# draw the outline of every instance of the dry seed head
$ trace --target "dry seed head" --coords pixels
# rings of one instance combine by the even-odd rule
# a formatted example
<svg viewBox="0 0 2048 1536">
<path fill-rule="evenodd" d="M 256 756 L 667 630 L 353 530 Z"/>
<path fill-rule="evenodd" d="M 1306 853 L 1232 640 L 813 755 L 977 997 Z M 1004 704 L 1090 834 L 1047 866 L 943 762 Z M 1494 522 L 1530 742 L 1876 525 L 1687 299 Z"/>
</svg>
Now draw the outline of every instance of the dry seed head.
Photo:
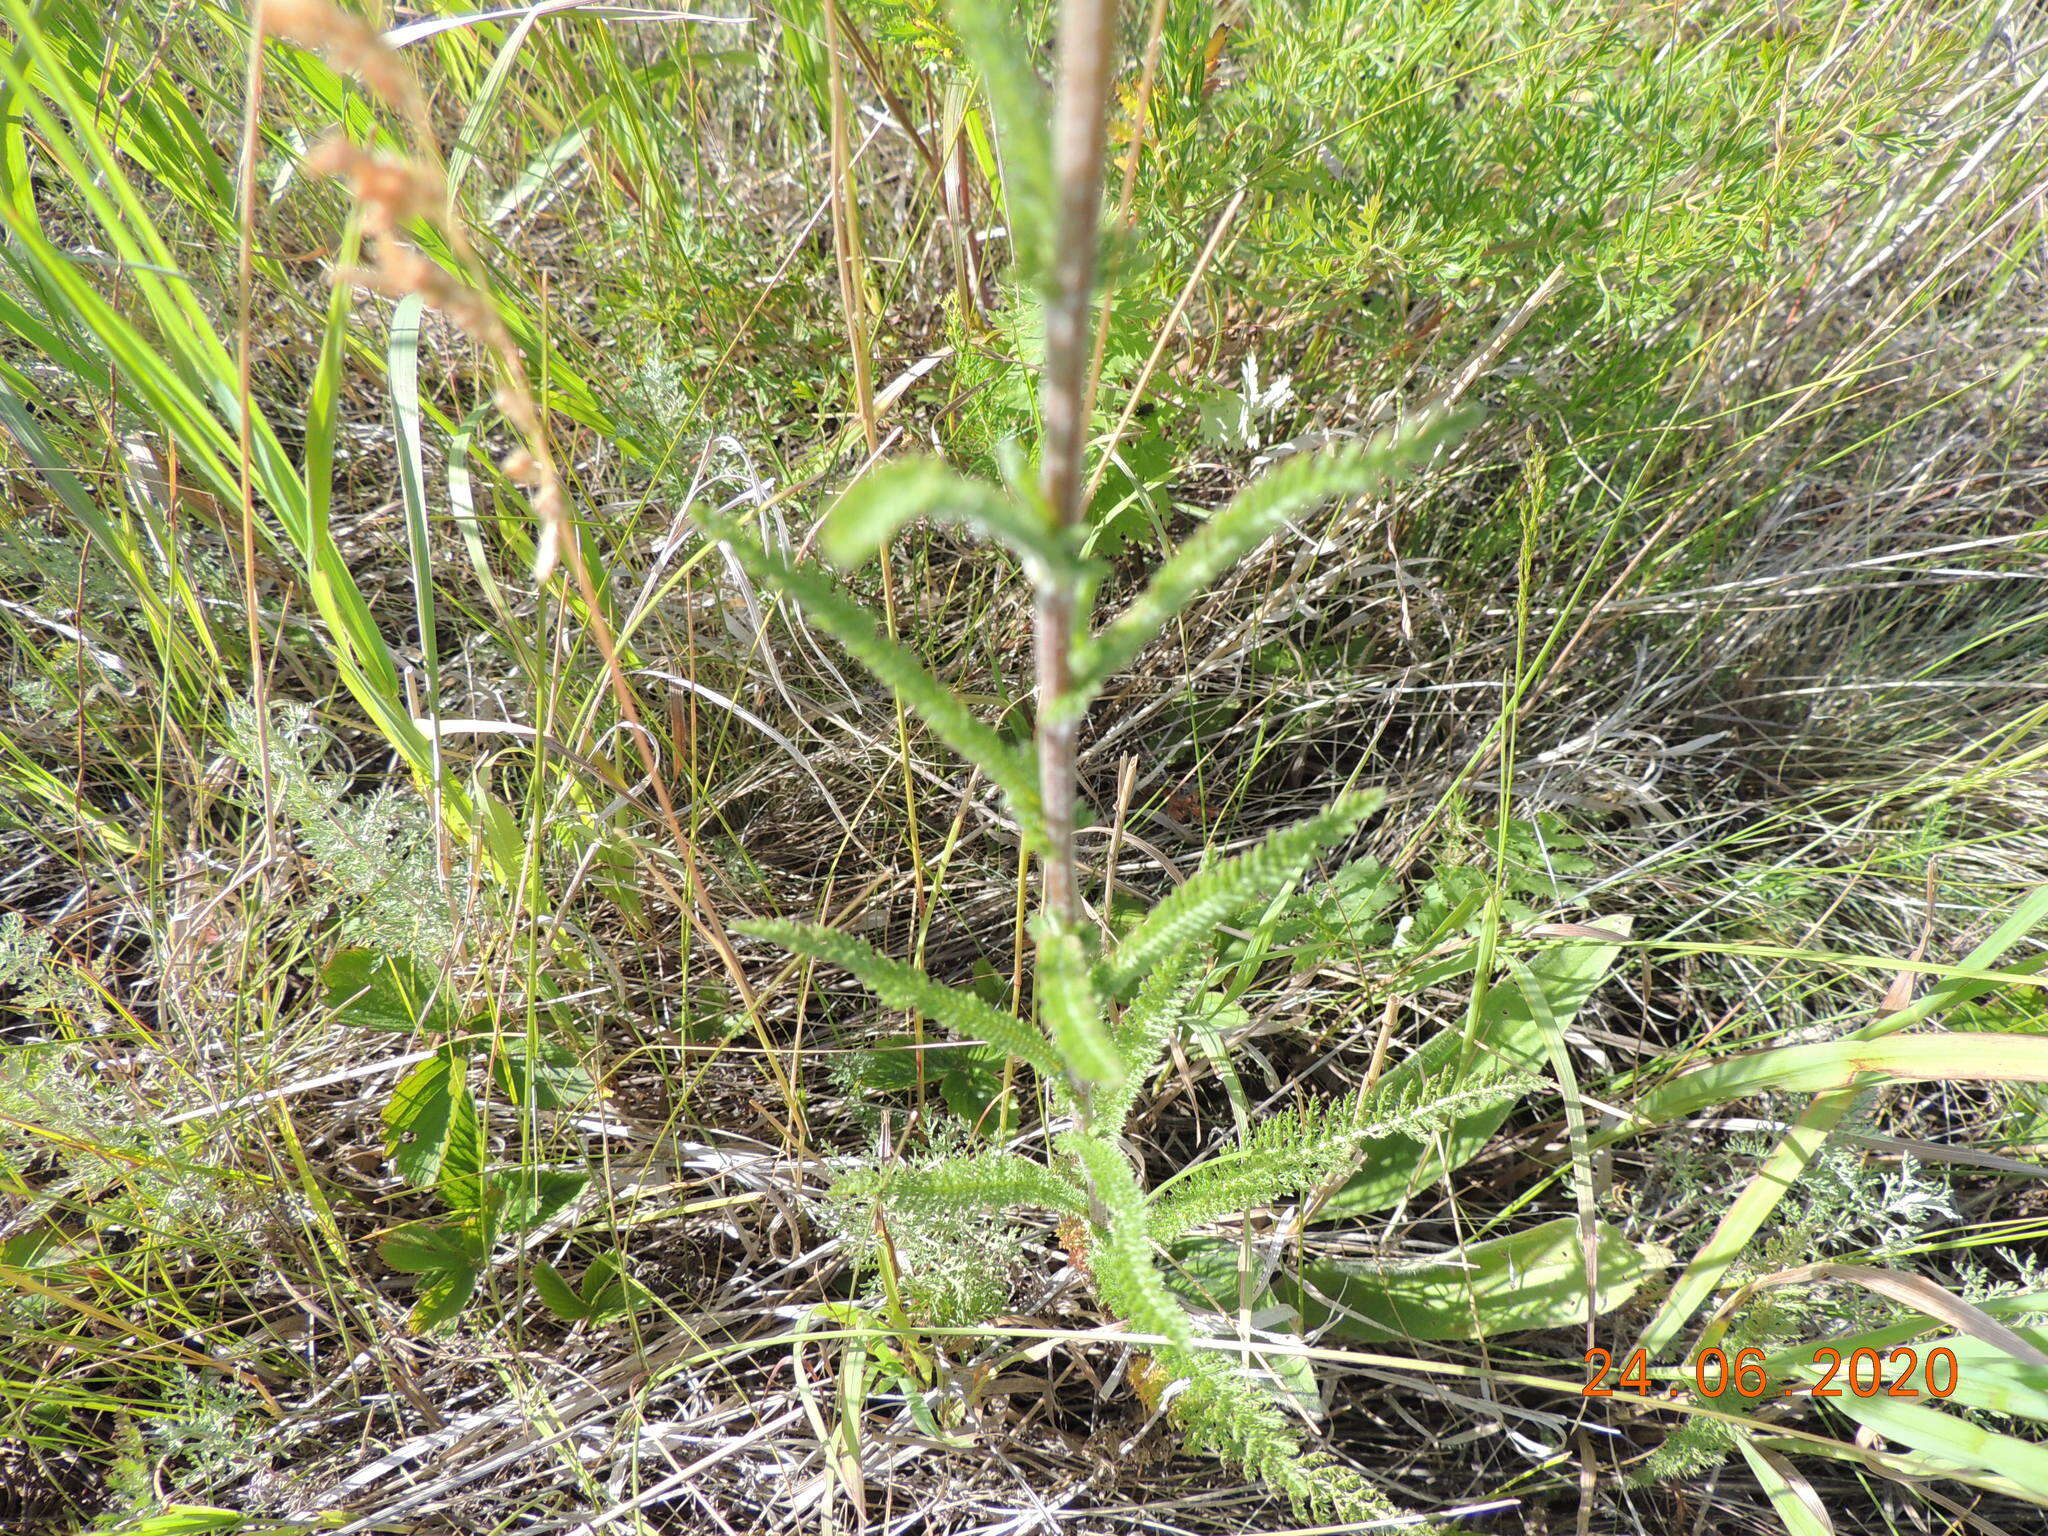
<svg viewBox="0 0 2048 1536">
<path fill-rule="evenodd" d="M 546 474 L 531 498 L 540 527 L 540 538 L 537 544 L 534 577 L 535 582 L 545 582 L 555 569 L 567 539 L 567 521 L 566 502 L 559 483 L 551 474 Z"/>
<path fill-rule="evenodd" d="M 525 486 L 533 486 L 539 484 L 542 478 L 541 470 L 531 453 L 522 447 L 509 453 L 500 461 L 500 469 L 512 482 Z"/>
<path fill-rule="evenodd" d="M 337 270 L 334 281 L 353 283 L 395 299 L 418 295 L 428 307 L 501 356 L 512 356 L 512 341 L 497 313 L 484 296 L 412 248 L 394 239 L 386 238 L 372 242 L 373 265 L 368 268 L 349 268 Z"/>
<path fill-rule="evenodd" d="M 538 438 L 541 432 L 541 424 L 531 399 L 524 389 L 507 384 L 499 387 L 494 395 L 494 404 L 510 424 L 523 436 L 530 440 Z"/>
<path fill-rule="evenodd" d="M 390 235 L 415 218 L 442 220 L 446 210 L 446 186 L 437 171 L 417 163 L 375 156 L 339 136 L 326 139 L 307 156 L 304 167 L 311 174 L 345 179 L 362 209 L 364 229 L 374 236 Z"/>
<path fill-rule="evenodd" d="M 360 17 L 347 13 L 325 0 L 262 0 L 258 23 L 265 33 L 325 54 L 336 65 L 360 76 L 366 85 L 389 104 L 419 119 L 423 116 L 423 105 L 414 78 L 375 29 Z"/>
</svg>

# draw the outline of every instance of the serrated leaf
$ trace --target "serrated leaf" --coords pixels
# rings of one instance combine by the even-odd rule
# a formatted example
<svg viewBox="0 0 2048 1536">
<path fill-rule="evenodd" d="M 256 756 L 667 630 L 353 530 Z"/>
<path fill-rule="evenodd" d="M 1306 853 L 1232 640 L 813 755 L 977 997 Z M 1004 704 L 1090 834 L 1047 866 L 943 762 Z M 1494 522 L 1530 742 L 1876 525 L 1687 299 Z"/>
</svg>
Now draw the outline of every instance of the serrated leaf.
<svg viewBox="0 0 2048 1536">
<path fill-rule="evenodd" d="M 1363 1342 L 1469 1339 L 1579 1325 L 1588 1319 L 1589 1298 L 1577 1217 L 1563 1217 L 1506 1237 L 1468 1245 L 1439 1261 L 1381 1266 L 1362 1261 L 1329 1260 L 1305 1265 L 1298 1278 L 1276 1278 L 1275 1294 L 1301 1312 L 1305 1328 Z M 1604 1314 L 1628 1302 L 1647 1280 L 1671 1263 L 1670 1252 L 1652 1245 L 1638 1245 L 1602 1222 L 1597 1229 L 1599 1293 L 1591 1299 L 1593 1314 Z"/>
<path fill-rule="evenodd" d="M 978 1125 L 1004 1090 L 999 1066 L 992 1067 L 985 1063 L 976 1063 L 969 1066 L 948 1071 L 940 1078 L 940 1093 L 952 1113 L 971 1126 Z"/>
<path fill-rule="evenodd" d="M 444 1203 L 457 1212 L 482 1212 L 485 1202 L 485 1167 L 486 1149 L 481 1108 L 465 1082 L 467 1062 L 462 1060 L 451 1075 L 446 1137 L 434 1188 Z"/>
<path fill-rule="evenodd" d="M 409 1032 L 419 1030 L 453 1034 L 461 1026 L 444 981 L 409 956 L 382 954 L 362 947 L 339 951 L 323 970 L 322 979 L 326 1005 L 342 1023 L 355 1027 Z"/>
<path fill-rule="evenodd" d="M 615 1252 L 601 1256 L 592 1263 L 584 1278 L 582 1289 L 583 1298 L 593 1318 L 617 1317 L 655 1305 L 655 1296 L 626 1271 L 623 1257 Z"/>
<path fill-rule="evenodd" d="M 466 1058 L 446 1046 L 414 1067 L 398 1084 L 382 1116 L 386 1129 L 385 1150 L 399 1176 L 416 1189 L 434 1188 L 446 1156 L 461 1075 L 466 1069 Z"/>
<path fill-rule="evenodd" d="M 416 1334 L 438 1330 L 455 1319 L 473 1296 L 480 1277 L 480 1271 L 474 1267 L 439 1271 L 431 1274 L 416 1295 L 415 1305 L 408 1319 L 408 1325 Z"/>
<path fill-rule="evenodd" d="M 521 1233 L 537 1229 L 561 1214 L 589 1187 L 590 1175 L 585 1169 L 519 1168 L 503 1174 L 495 1182 L 503 1197 L 500 1219 L 507 1232 Z"/>
<path fill-rule="evenodd" d="M 554 1266 L 544 1261 L 535 1264 L 530 1272 L 530 1277 L 537 1295 L 550 1312 L 563 1321 L 573 1323 L 590 1317 L 590 1309 Z"/>
<path fill-rule="evenodd" d="M 587 1102 L 596 1092 L 596 1086 L 573 1051 L 553 1040 L 542 1040 L 538 1052 L 529 1053 L 525 1038 L 508 1038 L 491 1062 L 493 1080 L 502 1093 L 520 1107 L 545 1111 L 571 1110 Z"/>
<path fill-rule="evenodd" d="M 379 1245 L 379 1254 L 388 1266 L 407 1273 L 430 1274 L 449 1269 L 478 1269 L 488 1258 L 488 1249 L 480 1244 L 476 1230 L 461 1222 L 439 1220 L 409 1222 L 385 1234 Z"/>
</svg>

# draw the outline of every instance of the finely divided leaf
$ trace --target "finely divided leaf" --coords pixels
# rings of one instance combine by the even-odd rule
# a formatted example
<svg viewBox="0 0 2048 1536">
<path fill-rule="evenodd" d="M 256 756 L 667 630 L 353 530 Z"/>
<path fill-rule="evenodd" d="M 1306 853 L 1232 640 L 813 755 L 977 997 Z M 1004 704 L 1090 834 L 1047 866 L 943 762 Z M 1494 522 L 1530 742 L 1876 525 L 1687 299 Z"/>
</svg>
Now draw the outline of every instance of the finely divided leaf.
<svg viewBox="0 0 2048 1536">
<path fill-rule="evenodd" d="M 1217 925 L 1251 899 L 1267 893 L 1300 870 L 1318 852 L 1347 838 L 1385 799 L 1375 790 L 1349 793 L 1315 816 L 1275 833 L 1250 850 L 1202 869 L 1161 901 L 1118 945 L 1101 968 L 1102 985 L 1111 995 L 1122 996 L 1177 949 L 1204 941 Z"/>
<path fill-rule="evenodd" d="M 739 523 L 698 509 L 692 515 L 709 536 L 720 541 L 754 579 L 792 599 L 808 619 L 826 631 L 940 737 L 980 769 L 1002 790 L 1029 846 L 1042 847 L 1042 816 L 1035 770 L 1023 752 L 972 713 L 966 703 L 934 675 L 908 649 L 884 635 L 869 612 L 839 591 L 828 578 L 815 570 L 792 565 L 780 555 L 768 551 Z"/>
<path fill-rule="evenodd" d="M 1112 1031 L 1112 1043 L 1123 1066 L 1122 1078 L 1114 1088 L 1098 1097 L 1095 1107 L 1097 1123 L 1113 1133 L 1120 1131 L 1161 1054 L 1188 1012 L 1188 1006 L 1206 978 L 1206 968 L 1194 964 L 1193 946 L 1182 946 L 1168 953 L 1149 971 Z"/>
<path fill-rule="evenodd" d="M 825 519 L 820 544 L 828 559 L 844 570 L 864 564 L 901 526 L 918 519 L 958 522 L 981 536 L 1001 541 L 1015 553 L 1036 585 L 1075 563 L 1062 546 L 1058 533 L 1041 517 L 1006 492 L 986 482 L 963 476 L 936 458 L 916 457 L 893 461 L 870 472 L 843 495 Z"/>
<path fill-rule="evenodd" d="M 1423 417 L 1372 444 L 1291 457 L 1253 482 L 1170 555 L 1122 614 L 1084 643 L 1076 657 L 1069 692 L 1054 707 L 1068 715 L 1079 714 L 1112 675 L 1126 665 L 1189 604 L 1289 518 L 1336 498 L 1375 494 L 1466 429 L 1465 418 Z"/>
<path fill-rule="evenodd" d="M 828 927 L 778 920 L 735 923 L 736 930 L 779 944 L 797 954 L 837 966 L 853 974 L 889 1007 L 920 1012 L 937 1024 L 966 1039 L 982 1041 L 1021 1059 L 1055 1082 L 1062 1076 L 1061 1064 L 1048 1041 L 1029 1026 L 972 993 L 941 984 L 916 967 L 883 955 L 865 942 Z"/>
<path fill-rule="evenodd" d="M 1033 283 L 1051 266 L 1050 233 L 1055 226 L 1048 96 L 1024 45 L 1018 12 L 993 0 L 956 0 L 952 13 L 953 25 L 981 82 L 995 118 L 1002 159 L 1002 190 L 1019 278 Z"/>
<path fill-rule="evenodd" d="M 1425 1138 L 1433 1129 L 1522 1096 L 1532 1079 L 1509 1079 L 1475 1083 L 1442 1095 L 1424 1088 L 1309 1104 L 1260 1119 L 1240 1147 L 1222 1153 L 1174 1177 L 1153 1192 L 1152 1236 L 1163 1244 L 1195 1226 L 1314 1191 L 1354 1166 L 1359 1147 L 1398 1134 Z"/>
<path fill-rule="evenodd" d="M 1185 1350 L 1194 1334 L 1188 1314 L 1171 1292 L 1153 1261 L 1143 1192 L 1124 1153 L 1095 1134 L 1077 1131 L 1061 1136 L 1060 1147 L 1076 1159 L 1095 1196 L 1109 1217 L 1109 1228 L 1092 1227 L 1089 1263 L 1103 1301 L 1137 1329 L 1160 1335 Z"/>
<path fill-rule="evenodd" d="M 1076 1216 L 1087 1213 L 1086 1193 L 1068 1177 L 1018 1154 L 990 1151 L 970 1156 L 945 1158 L 925 1165 L 892 1167 L 882 1175 L 877 1189 L 890 1208 L 909 1214 L 1001 1211 L 1037 1207 Z"/>
<path fill-rule="evenodd" d="M 1088 958 L 1077 934 L 1042 918 L 1038 926 L 1038 999 L 1040 1016 L 1066 1068 L 1075 1078 L 1095 1085 L 1114 1086 L 1122 1079 L 1123 1067 L 1106 1027 L 1103 1005 L 1094 988 Z"/>
</svg>

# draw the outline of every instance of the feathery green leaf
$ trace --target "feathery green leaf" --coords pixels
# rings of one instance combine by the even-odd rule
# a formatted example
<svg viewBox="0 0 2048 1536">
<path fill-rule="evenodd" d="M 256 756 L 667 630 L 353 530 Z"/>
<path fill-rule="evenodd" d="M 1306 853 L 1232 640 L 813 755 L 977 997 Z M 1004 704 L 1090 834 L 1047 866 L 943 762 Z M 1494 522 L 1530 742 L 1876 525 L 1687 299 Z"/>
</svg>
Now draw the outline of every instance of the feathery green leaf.
<svg viewBox="0 0 2048 1536">
<path fill-rule="evenodd" d="M 1070 929 L 1055 925 L 1048 915 L 1036 924 L 1038 1004 L 1041 1018 L 1068 1071 L 1079 1081 L 1112 1088 L 1122 1080 L 1123 1065 L 1106 1029 L 1103 1005 L 1094 988 L 1089 961 L 1078 935 Z"/>
<path fill-rule="evenodd" d="M 992 109 L 1002 162 L 1002 188 L 1018 278 L 1035 284 L 1051 265 L 1051 232 L 1055 226 L 1048 94 L 1026 50 L 1017 11 L 990 0 L 954 0 L 952 21 Z"/>
<path fill-rule="evenodd" d="M 1325 1453 L 1304 1452 L 1299 1431 L 1273 1396 L 1227 1356 L 1198 1350 L 1159 1352 L 1160 1363 L 1187 1385 L 1174 1403 L 1174 1415 L 1190 1447 L 1232 1463 L 1249 1476 L 1283 1494 L 1297 1510 L 1319 1521 L 1350 1524 L 1397 1519 L 1401 1511 L 1354 1471 L 1335 1465 Z"/>
<path fill-rule="evenodd" d="M 1004 543 L 1018 557 L 1034 586 L 1072 573 L 1077 563 L 1048 521 L 1010 494 L 987 482 L 964 476 L 934 457 L 918 456 L 893 461 L 870 472 L 844 494 L 827 515 L 819 543 L 829 561 L 845 570 L 864 564 L 902 526 L 919 518 L 960 523 L 978 535 Z"/>
<path fill-rule="evenodd" d="M 1023 1022 L 993 1006 L 974 993 L 943 985 L 913 965 L 888 957 L 860 939 L 825 926 L 781 920 L 758 920 L 733 924 L 737 931 L 774 942 L 797 954 L 837 966 L 853 974 L 889 1007 L 916 1011 L 963 1038 L 984 1042 L 1019 1058 L 1056 1082 L 1062 1077 L 1061 1063 L 1050 1042 Z"/>
<path fill-rule="evenodd" d="M 1061 1149 L 1074 1157 L 1095 1198 L 1108 1218 L 1108 1229 L 1091 1225 L 1090 1266 L 1102 1301 L 1115 1313 L 1138 1330 L 1161 1336 L 1184 1350 L 1193 1336 L 1193 1324 L 1185 1309 L 1171 1293 L 1153 1260 L 1143 1191 L 1126 1154 L 1095 1133 L 1076 1130 L 1060 1137 Z"/>
<path fill-rule="evenodd" d="M 1335 498 L 1374 494 L 1423 461 L 1469 425 L 1465 417 L 1422 417 L 1370 444 L 1289 458 L 1244 489 L 1169 556 L 1123 613 L 1078 647 L 1068 693 L 1046 706 L 1066 716 L 1079 715 L 1112 675 L 1125 666 L 1189 604 L 1289 518 Z"/>
<path fill-rule="evenodd" d="M 1102 967 L 1103 985 L 1112 995 L 1120 996 L 1178 948 L 1206 939 L 1216 925 L 1251 898 L 1264 893 L 1300 870 L 1318 851 L 1342 841 L 1384 802 L 1380 791 L 1363 791 L 1345 795 L 1314 817 L 1274 833 L 1247 852 L 1206 867 L 1164 898 L 1118 945 Z"/>
<path fill-rule="evenodd" d="M 987 1151 L 969 1156 L 949 1157 L 926 1164 L 894 1167 L 877 1176 L 874 1193 L 890 1208 L 912 1215 L 948 1212 L 998 1212 L 1021 1208 L 1041 1208 L 1074 1215 L 1085 1215 L 1089 1205 L 1084 1191 L 1071 1178 L 1019 1154 Z"/>
<path fill-rule="evenodd" d="M 1493 1105 L 1510 1102 L 1527 1092 L 1533 1080 L 1519 1077 L 1468 1086 L 1441 1095 L 1422 1090 L 1308 1104 L 1259 1120 L 1241 1147 L 1220 1154 L 1173 1178 L 1154 1192 L 1150 1234 L 1164 1243 L 1199 1225 L 1236 1212 L 1272 1205 L 1283 1198 L 1307 1194 L 1353 1167 L 1360 1145 L 1396 1134 L 1425 1139 L 1432 1129 L 1451 1124 Z"/>
<path fill-rule="evenodd" d="M 1205 968 L 1192 963 L 1196 957 L 1192 945 L 1181 945 L 1168 952 L 1146 975 L 1135 996 L 1113 1028 L 1111 1041 L 1123 1065 L 1122 1079 L 1110 1090 L 1098 1096 L 1095 1106 L 1096 1122 L 1112 1135 L 1121 1129 L 1166 1045 L 1186 1015 L 1189 1004 L 1205 978 Z"/>
<path fill-rule="evenodd" d="M 883 634 L 867 611 L 839 591 L 828 578 L 817 571 L 796 566 L 766 549 L 736 521 L 700 510 L 691 514 L 708 535 L 726 545 L 751 577 L 790 597 L 810 620 L 825 630 L 946 742 L 977 766 L 1003 791 L 1028 846 L 1043 847 L 1042 814 L 1035 772 L 1025 753 L 973 714 L 963 700 L 928 670 L 909 650 Z"/>
</svg>

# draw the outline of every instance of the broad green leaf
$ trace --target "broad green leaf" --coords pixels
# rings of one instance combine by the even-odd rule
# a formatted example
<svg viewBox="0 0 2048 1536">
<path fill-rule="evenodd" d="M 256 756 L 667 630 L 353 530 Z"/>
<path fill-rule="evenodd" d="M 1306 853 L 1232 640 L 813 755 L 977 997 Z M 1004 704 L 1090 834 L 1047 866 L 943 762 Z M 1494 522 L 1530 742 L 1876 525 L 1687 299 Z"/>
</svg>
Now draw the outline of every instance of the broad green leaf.
<svg viewBox="0 0 2048 1536">
<path fill-rule="evenodd" d="M 1567 1216 L 1509 1236 L 1466 1246 L 1459 1254 L 1435 1261 L 1378 1266 L 1364 1261 L 1321 1261 L 1304 1266 L 1298 1281 L 1287 1276 L 1276 1281 L 1276 1294 L 1300 1310 L 1307 1328 L 1362 1342 L 1469 1339 L 1577 1325 L 1589 1318 L 1587 1272 L 1576 1219 Z M 1591 1313 L 1602 1315 L 1623 1305 L 1672 1260 L 1666 1249 L 1632 1242 L 1602 1222 L 1597 1237 L 1599 1292 L 1591 1298 Z"/>
<path fill-rule="evenodd" d="M 1521 985 L 1500 985 L 1488 991 L 1474 1039 L 1468 1042 L 1461 1027 L 1447 1028 L 1382 1077 L 1383 1088 L 1394 1093 L 1425 1080 L 1440 1081 L 1446 1090 L 1460 1086 L 1460 1079 L 1470 1072 L 1539 1073 L 1548 1059 L 1547 1031 L 1533 1014 Z M 1353 1216 L 1386 1208 L 1477 1155 L 1512 1111 L 1512 1099 L 1476 1111 L 1443 1133 L 1426 1141 L 1400 1134 L 1367 1144 L 1360 1152 L 1360 1171 L 1322 1208 L 1321 1219 Z M 1607 976 L 1622 948 L 1619 944 L 1573 941 L 1550 946 L 1528 960 L 1528 984 L 1539 988 L 1549 1008 L 1553 1028 L 1564 1029 Z M 1601 918 L 1595 926 L 1626 937 L 1632 918 Z"/>
<path fill-rule="evenodd" d="M 400 1177 L 416 1189 L 434 1188 L 448 1154 L 458 1098 L 470 1097 L 462 1079 L 467 1059 L 446 1046 L 413 1068 L 399 1083 L 382 1115 L 386 1130 L 385 1149 Z"/>
<path fill-rule="evenodd" d="M 2012 1480 L 2034 1502 L 2048 1507 L 2048 1445 L 1983 1428 L 1945 1410 L 1907 1399 L 1880 1394 L 1866 1398 L 1849 1393 L 1828 1401 L 1832 1407 L 1890 1441 L 1906 1446 L 1930 1461 L 1929 1470 L 1985 1471 Z"/>
<path fill-rule="evenodd" d="M 655 1296 L 627 1272 L 623 1256 L 615 1252 L 596 1258 L 586 1272 L 582 1286 L 582 1298 L 592 1317 L 600 1319 L 620 1316 L 655 1305 Z"/>
<path fill-rule="evenodd" d="M 488 1250 L 472 1227 L 460 1222 L 437 1220 L 408 1222 L 384 1235 L 379 1246 L 380 1257 L 394 1269 L 413 1274 L 431 1274 L 452 1269 L 478 1270 L 488 1259 Z"/>
<path fill-rule="evenodd" d="M 1752 1444 L 1750 1436 L 1746 1433 L 1737 1435 L 1736 1444 L 1789 1536 L 1835 1536 L 1834 1527 L 1810 1485 L 1805 1482 L 1782 1456 Z"/>
<path fill-rule="evenodd" d="M 286 1524 L 252 1524 L 249 1514 L 207 1506 L 168 1505 L 147 1516 L 125 1519 L 115 1526 L 94 1527 L 78 1536 L 204 1536 L 208 1533 L 221 1533 L 225 1536 L 307 1536 L 311 1531 L 341 1525 L 346 1517 L 328 1514 Z"/>
<path fill-rule="evenodd" d="M 455 1319 L 473 1296 L 480 1277 L 480 1269 L 471 1267 L 432 1272 L 416 1294 L 415 1305 L 408 1319 L 408 1325 L 416 1334 L 438 1330 Z"/>
<path fill-rule="evenodd" d="M 1830 1337 L 1781 1350 L 1769 1358 L 1764 1367 L 1770 1378 L 1816 1382 L 1827 1368 L 1815 1359 L 1816 1350 L 1825 1345 L 1846 1361 L 1858 1350 L 1871 1349 L 1886 1363 L 1886 1381 L 1911 1368 L 1915 1387 L 1925 1393 L 1928 1355 L 1944 1348 L 1956 1357 L 1955 1390 L 1947 1400 L 1957 1405 L 2012 1415 L 2048 1429 L 2048 1370 L 2014 1357 L 1999 1341 L 1949 1332 L 1929 1332 L 1942 1326 L 1932 1317 L 1920 1316 L 1846 1337 Z M 2038 1293 L 1985 1299 L 1978 1309 L 2011 1327 L 2025 1343 L 2048 1351 L 2048 1329 L 2040 1325 L 2048 1294 Z M 1892 1358 L 1892 1352 L 1904 1346 L 1913 1352 L 1913 1362 Z"/>
<path fill-rule="evenodd" d="M 1869 1038 L 1900 1032 L 1930 1017 L 1996 990 L 2001 982 L 1955 974 L 1939 980 L 1924 996 L 1898 1011 L 1880 1017 L 1858 1031 L 1858 1035 Z M 1993 969 L 2007 952 L 2048 921 L 2048 884 L 2043 884 L 2024 897 L 2002 923 L 1967 955 L 1957 970 L 1965 972 Z M 2030 956 L 2015 971 L 2039 970 L 2048 957 Z"/>
<path fill-rule="evenodd" d="M 1752 1180 L 1720 1218 L 1713 1233 L 1675 1282 L 1642 1336 L 1641 1345 L 1654 1356 L 1670 1345 L 1749 1246 L 1784 1196 L 1794 1186 L 1854 1104 L 1854 1089 L 1834 1086 L 1818 1093 L 1761 1164 Z M 1851 1039 L 1871 1040 L 1894 1035 L 1940 1011 L 1968 1002 L 2003 984 L 2032 980 L 2048 957 L 2031 955 L 2003 977 L 1983 975 L 2048 917 L 2048 885 L 2031 891 L 1998 927 L 1921 999 L 1865 1025 Z M 1696 1084 L 1685 1077 L 1657 1092 L 1668 1095 L 1654 1109 L 1659 1118 L 1671 1117 L 1687 1095 L 1711 1088 L 1718 1091 L 1749 1070 L 1730 1063 L 1730 1071 Z"/>
<path fill-rule="evenodd" d="M 341 1022 L 356 1027 L 405 1031 L 422 1030 L 453 1034 L 461 1025 L 448 996 L 449 986 L 414 959 L 401 955 L 385 955 L 369 949 L 351 948 L 338 952 L 322 972 L 326 1003 Z"/>
<path fill-rule="evenodd" d="M 466 1082 L 467 1060 L 457 1059 L 448 1081 L 449 1110 L 443 1151 L 435 1178 L 436 1193 L 452 1211 L 467 1213 L 482 1213 L 486 1198 L 485 1169 L 486 1148 L 481 1108 Z"/>
<path fill-rule="evenodd" d="M 1272 1285 L 1256 1285 L 1261 1263 L 1256 1253 L 1247 1256 L 1238 1240 L 1200 1239 L 1172 1245 L 1164 1277 L 1169 1288 L 1190 1308 L 1196 1328 L 1214 1337 L 1245 1338 L 1244 1322 L 1266 1335 L 1285 1334 L 1284 1342 L 1292 1343 L 1300 1330 L 1299 1314 L 1278 1299 Z M 1284 1350 L 1245 1356 L 1251 1375 L 1306 1421 L 1324 1416 L 1321 1390 L 1311 1359 Z"/>
<path fill-rule="evenodd" d="M 532 1231 L 557 1217 L 585 1192 L 590 1182 L 590 1174 L 583 1168 L 524 1167 L 510 1170 L 494 1177 L 495 1190 L 504 1198 L 499 1220 L 507 1231 L 518 1233 Z"/>
</svg>

